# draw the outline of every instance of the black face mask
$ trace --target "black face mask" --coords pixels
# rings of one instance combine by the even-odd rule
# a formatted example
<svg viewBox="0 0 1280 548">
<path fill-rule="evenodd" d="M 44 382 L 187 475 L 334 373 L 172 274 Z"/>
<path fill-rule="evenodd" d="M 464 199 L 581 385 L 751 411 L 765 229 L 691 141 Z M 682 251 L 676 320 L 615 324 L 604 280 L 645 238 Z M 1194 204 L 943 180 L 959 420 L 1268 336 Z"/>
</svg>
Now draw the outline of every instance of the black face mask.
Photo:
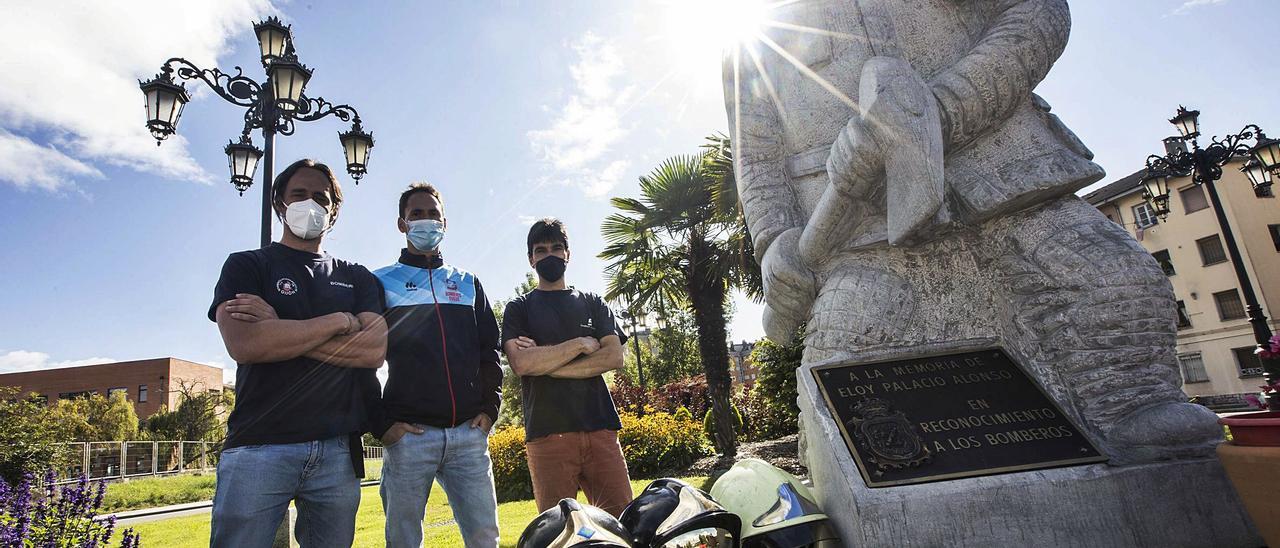
<svg viewBox="0 0 1280 548">
<path fill-rule="evenodd" d="M 563 277 L 566 267 L 566 261 L 557 256 L 551 255 L 538 261 L 535 265 L 535 269 L 540 277 L 545 280 L 553 283 L 558 281 Z"/>
</svg>

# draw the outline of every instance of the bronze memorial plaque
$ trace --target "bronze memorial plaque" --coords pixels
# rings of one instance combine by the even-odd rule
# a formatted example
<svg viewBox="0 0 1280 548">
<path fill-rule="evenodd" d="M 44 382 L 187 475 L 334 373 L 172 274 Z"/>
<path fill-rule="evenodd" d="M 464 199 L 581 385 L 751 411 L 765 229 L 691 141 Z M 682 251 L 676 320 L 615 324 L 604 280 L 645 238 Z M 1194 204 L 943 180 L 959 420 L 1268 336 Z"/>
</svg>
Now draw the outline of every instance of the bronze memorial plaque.
<svg viewBox="0 0 1280 548">
<path fill-rule="evenodd" d="M 868 487 L 883 487 L 1105 461 L 1104 457 L 1065 415 L 1001 348 L 865 364 L 825 366 L 811 370 Z"/>
</svg>

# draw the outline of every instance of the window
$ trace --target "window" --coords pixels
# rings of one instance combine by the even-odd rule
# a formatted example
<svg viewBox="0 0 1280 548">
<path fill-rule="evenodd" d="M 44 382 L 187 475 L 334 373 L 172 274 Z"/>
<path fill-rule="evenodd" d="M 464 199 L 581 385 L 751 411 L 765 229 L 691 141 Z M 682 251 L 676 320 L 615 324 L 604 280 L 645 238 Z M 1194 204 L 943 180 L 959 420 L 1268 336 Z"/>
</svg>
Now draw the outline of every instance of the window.
<svg viewBox="0 0 1280 548">
<path fill-rule="evenodd" d="M 1256 346 L 1245 347 L 1232 349 L 1234 355 L 1242 378 L 1249 377 L 1257 377 L 1262 376 L 1264 371 L 1258 357 L 1255 353 Z"/>
<path fill-rule="evenodd" d="M 31 398 L 30 398 L 33 403 L 37 403 L 43 406 L 48 406 L 48 396 L 44 394 L 32 394 Z"/>
<path fill-rule="evenodd" d="M 1176 272 L 1173 265 L 1168 250 L 1161 250 L 1152 254 L 1166 275 L 1167 276 L 1172 276 L 1176 274 Z"/>
<path fill-rule="evenodd" d="M 108 389 L 107 393 L 107 397 L 111 398 L 117 393 L 122 393 L 127 399 L 128 395 L 127 388 L 123 387 L 114 387 Z"/>
<path fill-rule="evenodd" d="M 1272 224 L 1267 226 L 1274 245 L 1277 251 L 1280 251 L 1280 224 Z"/>
<path fill-rule="evenodd" d="M 1238 292 L 1235 288 L 1231 290 L 1214 293 L 1213 297 L 1217 306 L 1221 320 L 1225 321 L 1245 318 L 1246 314 Z"/>
<path fill-rule="evenodd" d="M 1204 209 L 1209 207 L 1203 188 L 1199 185 L 1192 186 L 1179 191 L 1184 208 L 1184 212 L 1187 214 Z"/>
<path fill-rule="evenodd" d="M 146 384 L 141 384 L 138 388 L 138 403 L 144 403 L 148 401 L 148 388 Z"/>
<path fill-rule="evenodd" d="M 87 397 L 93 393 L 92 391 L 77 391 L 75 392 L 67 392 L 59 393 L 58 398 L 61 399 L 73 399 Z"/>
<path fill-rule="evenodd" d="M 1195 353 L 1180 354 L 1177 357 L 1185 384 L 1186 383 L 1207 382 L 1209 378 L 1205 369 L 1201 353 L 1196 351 Z"/>
<path fill-rule="evenodd" d="M 1184 301 L 1178 299 L 1177 304 L 1177 328 L 1180 329 L 1186 328 L 1191 326 L 1191 322 L 1188 315 Z"/>
<path fill-rule="evenodd" d="M 1136 224 L 1139 228 L 1146 228 L 1157 224 L 1157 218 L 1154 212 L 1146 202 L 1144 202 L 1132 207 L 1133 212 Z"/>
<path fill-rule="evenodd" d="M 1206 266 L 1224 262 L 1227 260 L 1220 238 L 1215 233 L 1215 235 L 1199 239 L 1195 241 L 1202 259 L 1202 263 Z"/>
</svg>

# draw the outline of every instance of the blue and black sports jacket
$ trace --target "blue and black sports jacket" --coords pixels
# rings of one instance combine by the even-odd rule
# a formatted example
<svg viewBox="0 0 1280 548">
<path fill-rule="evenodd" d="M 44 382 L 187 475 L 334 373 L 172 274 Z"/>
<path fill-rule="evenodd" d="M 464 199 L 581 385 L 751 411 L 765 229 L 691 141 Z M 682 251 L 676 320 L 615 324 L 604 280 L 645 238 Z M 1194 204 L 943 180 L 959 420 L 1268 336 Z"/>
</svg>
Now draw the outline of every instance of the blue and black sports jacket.
<svg viewBox="0 0 1280 548">
<path fill-rule="evenodd" d="M 425 424 L 443 428 L 462 424 L 483 412 L 493 420 L 497 419 L 500 400 L 502 373 L 499 363 L 499 331 L 494 314 L 478 279 L 472 274 L 444 263 L 440 256 L 424 257 L 403 250 L 399 262 L 374 272 L 384 288 L 387 309 L 384 315 L 389 328 L 387 358 L 389 373 L 383 392 L 380 412 L 372 412 L 370 431 L 381 437 L 394 421 Z"/>
</svg>

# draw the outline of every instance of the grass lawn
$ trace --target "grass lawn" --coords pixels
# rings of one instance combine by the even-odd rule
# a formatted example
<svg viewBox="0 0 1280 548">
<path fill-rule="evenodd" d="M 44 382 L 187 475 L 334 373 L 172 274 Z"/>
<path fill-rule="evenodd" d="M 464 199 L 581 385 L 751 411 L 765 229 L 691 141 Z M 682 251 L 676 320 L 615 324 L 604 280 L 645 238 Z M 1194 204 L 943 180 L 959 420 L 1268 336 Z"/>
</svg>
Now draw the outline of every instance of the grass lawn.
<svg viewBox="0 0 1280 548">
<path fill-rule="evenodd" d="M 208 514 L 145 523 L 134 526 L 145 546 L 186 547 L 207 547 L 210 527 Z M 463 545 L 442 489 L 437 484 L 427 506 L 424 531 L 424 547 L 459 547 Z M 362 488 L 361 504 L 357 514 L 355 547 L 379 547 L 384 545 L 383 529 L 384 519 L 377 485 Z M 499 505 L 498 514 L 502 546 L 513 546 L 524 529 L 537 514 L 533 500 L 505 502 Z M 708 478 L 704 477 L 681 478 L 704 490 L 709 488 Z M 652 480 L 632 480 L 632 491 L 637 494 Z"/>
<path fill-rule="evenodd" d="M 104 499 L 102 513 L 108 513 L 211 500 L 213 495 L 216 483 L 216 474 L 189 474 L 159 477 L 143 478 L 109 484 Z M 366 463 L 366 479 L 379 479 L 382 464 L 382 460 L 368 459 Z"/>
</svg>

